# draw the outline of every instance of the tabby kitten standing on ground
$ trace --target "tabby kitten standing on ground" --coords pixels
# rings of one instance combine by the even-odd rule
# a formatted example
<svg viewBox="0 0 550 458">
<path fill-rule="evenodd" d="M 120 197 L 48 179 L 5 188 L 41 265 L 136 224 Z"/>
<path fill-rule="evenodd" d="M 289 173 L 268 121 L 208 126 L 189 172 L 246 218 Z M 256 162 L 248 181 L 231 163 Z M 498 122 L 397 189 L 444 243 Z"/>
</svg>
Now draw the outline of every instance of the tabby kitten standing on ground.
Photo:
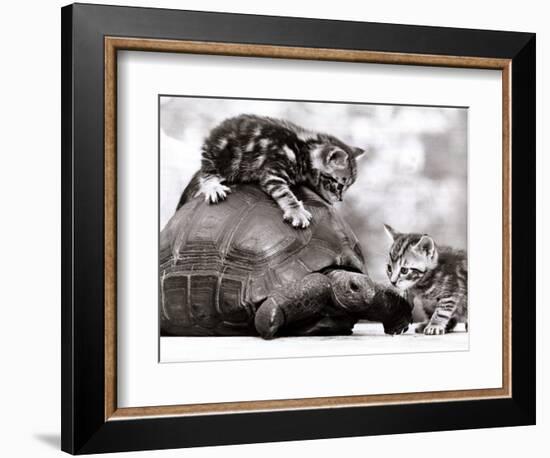
<svg viewBox="0 0 550 458">
<path fill-rule="evenodd" d="M 415 332 L 423 332 L 428 335 L 437 335 L 452 331 L 458 322 L 465 322 L 467 330 L 467 255 L 465 251 L 442 246 L 437 246 L 432 238 L 426 234 L 406 233 L 399 233 L 389 226 L 384 224 L 386 232 L 392 241 L 387 268 L 387 274 L 392 284 L 404 292 L 406 297 L 412 306 L 421 306 L 429 319 L 417 327 Z"/>
<path fill-rule="evenodd" d="M 195 175 L 183 193 L 177 208 L 196 195 L 203 194 L 206 200 L 213 204 L 223 200 L 230 191 L 228 185 L 240 183 L 258 183 L 261 188 L 274 199 L 283 212 L 283 217 L 295 227 L 308 227 L 312 215 L 291 190 L 289 186 L 304 184 L 309 186 L 328 202 L 332 202 L 342 200 L 343 194 L 356 178 L 356 158 L 365 152 L 361 149 L 349 146 L 331 135 L 309 131 L 287 121 L 278 119 L 253 115 L 241 115 L 226 120 L 212 130 L 203 146 L 201 168 Z"/>
</svg>

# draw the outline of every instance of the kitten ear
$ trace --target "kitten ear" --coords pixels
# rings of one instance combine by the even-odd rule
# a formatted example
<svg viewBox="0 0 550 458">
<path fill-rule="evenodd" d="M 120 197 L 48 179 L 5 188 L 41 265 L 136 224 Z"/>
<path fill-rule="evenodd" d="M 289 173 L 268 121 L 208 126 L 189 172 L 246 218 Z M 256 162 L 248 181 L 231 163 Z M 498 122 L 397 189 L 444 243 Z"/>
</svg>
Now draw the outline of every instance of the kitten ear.
<svg viewBox="0 0 550 458">
<path fill-rule="evenodd" d="M 356 159 L 359 157 L 364 156 L 365 150 L 360 148 L 353 148 L 352 153 L 353 157 Z"/>
<path fill-rule="evenodd" d="M 429 258 L 433 258 L 436 250 L 435 242 L 432 238 L 424 234 L 419 241 L 414 247 L 417 252 L 425 255 Z"/>
<path fill-rule="evenodd" d="M 326 162 L 334 167 L 339 168 L 346 168 L 348 161 L 348 156 L 346 152 L 338 148 L 334 148 L 336 149 L 331 150 L 327 156 Z"/>
<path fill-rule="evenodd" d="M 392 242 L 396 240 L 394 239 L 400 234 L 396 231 L 390 226 L 384 223 L 384 228 L 386 233 Z"/>
</svg>

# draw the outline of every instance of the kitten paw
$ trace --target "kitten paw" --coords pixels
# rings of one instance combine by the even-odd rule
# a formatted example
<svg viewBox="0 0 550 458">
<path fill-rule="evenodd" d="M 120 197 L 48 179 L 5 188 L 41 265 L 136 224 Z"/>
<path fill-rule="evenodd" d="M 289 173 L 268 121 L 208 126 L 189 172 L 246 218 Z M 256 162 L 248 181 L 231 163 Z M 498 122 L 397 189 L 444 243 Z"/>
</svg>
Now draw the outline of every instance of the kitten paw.
<svg viewBox="0 0 550 458">
<path fill-rule="evenodd" d="M 222 184 L 217 180 L 209 180 L 202 182 L 199 190 L 196 194 L 196 196 L 203 194 L 206 202 L 213 204 L 217 203 L 224 200 L 231 191 L 229 187 Z"/>
<path fill-rule="evenodd" d="M 424 334 L 427 335 L 440 335 L 445 334 L 445 326 L 443 325 L 432 324 L 428 324 L 424 330 Z"/>
<path fill-rule="evenodd" d="M 307 228 L 313 215 L 302 206 L 295 208 L 291 208 L 284 211 L 284 220 L 290 222 L 293 227 L 300 228 Z"/>
</svg>

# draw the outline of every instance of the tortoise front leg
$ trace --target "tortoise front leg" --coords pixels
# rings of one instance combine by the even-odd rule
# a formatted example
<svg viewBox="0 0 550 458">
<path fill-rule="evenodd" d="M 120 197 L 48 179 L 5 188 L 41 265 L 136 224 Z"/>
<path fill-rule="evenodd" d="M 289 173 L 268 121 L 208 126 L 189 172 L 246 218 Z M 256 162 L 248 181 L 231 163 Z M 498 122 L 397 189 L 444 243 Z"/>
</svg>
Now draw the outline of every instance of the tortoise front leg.
<svg viewBox="0 0 550 458">
<path fill-rule="evenodd" d="M 296 326 L 292 326 L 283 330 L 283 335 L 294 336 L 343 336 L 352 334 L 354 326 L 357 321 L 354 317 L 341 315 L 343 316 L 324 316 L 317 318 L 312 322 L 308 321 L 301 323 L 297 323 Z"/>
<path fill-rule="evenodd" d="M 271 339 L 280 331 L 283 326 L 288 325 L 294 322 L 319 315 L 330 298 L 331 283 L 324 274 L 315 273 L 308 275 L 301 280 L 274 291 L 261 305 L 256 312 L 255 319 L 255 328 L 264 339 Z"/>
</svg>

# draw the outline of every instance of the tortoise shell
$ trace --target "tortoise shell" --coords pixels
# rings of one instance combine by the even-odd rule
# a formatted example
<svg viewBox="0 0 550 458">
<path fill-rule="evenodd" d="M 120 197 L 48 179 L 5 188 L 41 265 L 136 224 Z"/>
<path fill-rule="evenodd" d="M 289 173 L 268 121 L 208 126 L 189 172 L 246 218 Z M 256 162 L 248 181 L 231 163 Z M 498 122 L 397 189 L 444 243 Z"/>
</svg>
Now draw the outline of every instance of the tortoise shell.
<svg viewBox="0 0 550 458">
<path fill-rule="evenodd" d="M 274 201 L 257 187 L 250 185 L 241 185 L 232 192 L 225 201 L 214 205 L 206 203 L 201 197 L 188 202 L 175 213 L 162 231 L 160 237 L 161 331 L 163 335 L 223 335 L 255 333 L 253 323 L 256 310 L 271 292 L 314 272 L 320 272 L 330 267 L 340 266 L 345 269 L 364 272 L 364 260 L 356 236 L 331 205 L 307 188 L 298 188 L 295 193 L 314 217 L 308 229 L 295 229 L 283 220 L 281 210 Z"/>
</svg>

